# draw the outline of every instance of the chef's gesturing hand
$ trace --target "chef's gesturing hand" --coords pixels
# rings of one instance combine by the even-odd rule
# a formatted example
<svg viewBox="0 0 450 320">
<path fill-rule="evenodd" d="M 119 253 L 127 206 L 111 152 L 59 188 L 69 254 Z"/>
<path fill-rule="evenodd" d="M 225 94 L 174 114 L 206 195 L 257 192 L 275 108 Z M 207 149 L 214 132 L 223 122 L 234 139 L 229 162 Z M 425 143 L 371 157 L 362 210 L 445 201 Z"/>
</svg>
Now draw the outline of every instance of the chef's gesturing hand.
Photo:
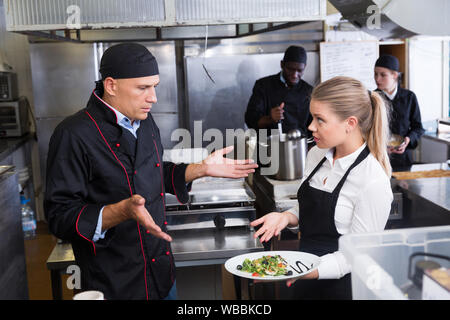
<svg viewBox="0 0 450 320">
<path fill-rule="evenodd" d="M 240 178 L 247 177 L 249 173 L 253 173 L 258 166 L 252 159 L 236 160 L 223 157 L 232 151 L 234 147 L 230 146 L 211 153 L 207 158 L 200 163 L 193 163 L 188 165 L 185 174 L 185 181 L 190 182 L 196 179 L 206 176 L 228 178 Z"/>
<path fill-rule="evenodd" d="M 172 238 L 167 233 L 163 232 L 159 226 L 154 221 L 151 215 L 145 207 L 145 198 L 139 195 L 134 195 L 131 197 L 123 200 L 116 203 L 105 206 L 102 215 L 102 231 L 110 228 L 120 223 L 129 219 L 132 219 L 136 221 L 148 231 L 148 232 L 157 237 L 168 241 L 172 241 Z"/>
<path fill-rule="evenodd" d="M 168 234 L 164 233 L 158 225 L 154 221 L 152 217 L 148 211 L 145 206 L 145 200 L 142 196 L 138 195 L 134 195 L 126 200 L 128 201 L 127 205 L 128 215 L 133 219 L 137 221 L 141 225 L 150 233 L 155 236 L 170 242 L 172 239 Z"/>
<path fill-rule="evenodd" d="M 277 122 L 283 119 L 284 119 L 283 112 L 284 114 L 284 102 L 281 103 L 281 104 L 277 106 L 272 108 L 270 112 L 271 119 L 275 122 Z"/>
<path fill-rule="evenodd" d="M 234 148 L 233 145 L 225 148 L 218 150 L 214 152 L 203 161 L 203 163 L 206 167 L 206 175 L 214 177 L 239 178 L 247 177 L 249 173 L 253 173 L 258 166 L 252 159 L 238 160 L 230 159 L 223 156 L 231 152 Z"/>
<path fill-rule="evenodd" d="M 255 227 L 261 224 L 263 225 L 254 233 L 254 239 L 260 236 L 260 242 L 268 241 L 274 236 L 278 236 L 281 231 L 288 226 L 294 226 L 298 224 L 298 218 L 290 212 L 287 211 L 283 212 L 273 212 L 269 213 L 262 217 L 250 223 L 251 226 Z"/>
</svg>

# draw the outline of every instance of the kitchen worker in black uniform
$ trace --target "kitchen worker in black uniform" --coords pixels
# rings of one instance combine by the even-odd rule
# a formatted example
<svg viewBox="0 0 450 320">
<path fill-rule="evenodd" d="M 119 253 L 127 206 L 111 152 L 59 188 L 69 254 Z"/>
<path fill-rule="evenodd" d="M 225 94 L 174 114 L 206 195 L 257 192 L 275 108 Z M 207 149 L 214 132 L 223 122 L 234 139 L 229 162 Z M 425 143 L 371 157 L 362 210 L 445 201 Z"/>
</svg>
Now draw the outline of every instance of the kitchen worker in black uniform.
<svg viewBox="0 0 450 320">
<path fill-rule="evenodd" d="M 416 148 L 421 137 L 425 131 L 422 125 L 419 105 L 416 95 L 412 91 L 400 87 L 400 82 L 399 61 L 395 56 L 389 55 L 382 55 L 377 60 L 375 66 L 374 75 L 377 86 L 377 91 L 382 93 L 390 105 L 391 116 L 390 127 L 391 133 L 402 136 L 405 140 L 403 144 L 396 148 L 390 146 L 388 150 L 392 167 L 394 171 L 403 170 L 413 164 L 412 155 L 412 151 Z"/>
<path fill-rule="evenodd" d="M 281 72 L 257 80 L 253 88 L 253 92 L 250 98 L 245 115 L 245 121 L 248 127 L 256 130 L 261 129 L 277 129 L 278 122 L 281 121 L 283 134 L 292 129 L 299 129 L 303 135 L 311 135 L 307 128 L 311 121 L 311 116 L 309 110 L 309 103 L 312 90 L 312 86 L 301 79 L 305 71 L 307 60 L 307 55 L 304 47 L 294 46 L 289 46 L 285 52 L 283 59 L 280 63 L 281 67 Z"/>
<path fill-rule="evenodd" d="M 250 161 L 225 159 L 223 155 L 231 151 L 232 147 L 216 151 L 199 164 L 177 164 L 163 161 L 163 149 L 159 130 L 150 112 L 153 103 L 157 102 L 155 89 L 159 82 L 158 66 L 154 56 L 143 46 L 132 42 L 113 46 L 106 50 L 101 60 L 100 69 L 102 80 L 98 82 L 85 108 L 62 121 L 55 130 L 49 144 L 45 201 L 45 213 L 51 232 L 59 238 L 71 242 L 76 261 L 81 271 L 81 290 L 102 290 L 106 299 L 159 299 L 174 298 L 176 294 L 174 258 L 170 244 L 171 238 L 167 233 L 164 197 L 166 192 L 175 194 L 180 202 L 187 202 L 190 182 L 202 176 L 216 176 L 236 178 L 247 176 L 257 166 Z"/>
</svg>

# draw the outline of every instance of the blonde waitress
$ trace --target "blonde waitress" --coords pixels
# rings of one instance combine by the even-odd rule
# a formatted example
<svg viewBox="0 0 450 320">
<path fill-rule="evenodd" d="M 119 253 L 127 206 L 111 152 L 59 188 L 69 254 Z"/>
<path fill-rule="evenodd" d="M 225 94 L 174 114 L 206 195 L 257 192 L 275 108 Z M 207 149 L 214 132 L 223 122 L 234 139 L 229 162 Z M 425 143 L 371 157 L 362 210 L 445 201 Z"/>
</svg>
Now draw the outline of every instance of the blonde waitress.
<svg viewBox="0 0 450 320">
<path fill-rule="evenodd" d="M 310 110 L 313 120 L 308 129 L 312 131 L 316 145 L 307 155 L 305 174 L 297 194 L 298 205 L 284 212 L 272 212 L 252 222 L 252 226 L 260 226 L 254 237 L 260 236 L 260 242 L 268 241 L 272 236 L 276 236 L 286 227 L 294 227 L 298 225 L 301 235 L 299 250 L 321 256 L 320 267 L 299 281 L 291 282 L 295 297 L 299 299 L 351 299 L 350 267 L 342 253 L 338 249 L 338 239 L 342 234 L 381 231 L 385 227 L 391 207 L 393 196 L 390 184 L 391 169 L 387 152 L 388 122 L 386 108 L 379 94 L 368 90 L 357 80 L 346 77 L 335 77 L 318 85 L 313 91 L 310 106 Z"/>
</svg>

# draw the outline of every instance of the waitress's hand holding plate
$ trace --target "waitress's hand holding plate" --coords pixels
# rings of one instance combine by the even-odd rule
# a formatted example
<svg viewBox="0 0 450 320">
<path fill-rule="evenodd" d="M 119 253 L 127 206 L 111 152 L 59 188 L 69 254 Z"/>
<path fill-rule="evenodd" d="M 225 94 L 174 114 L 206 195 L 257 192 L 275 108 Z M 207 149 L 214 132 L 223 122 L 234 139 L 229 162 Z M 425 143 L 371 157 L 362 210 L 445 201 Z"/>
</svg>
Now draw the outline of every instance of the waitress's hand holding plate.
<svg viewBox="0 0 450 320">
<path fill-rule="evenodd" d="M 318 279 L 319 273 L 318 274 L 318 269 L 314 269 L 309 273 L 303 276 L 302 276 L 295 278 L 290 279 L 286 281 L 286 285 L 289 287 L 295 282 L 298 280 L 309 280 Z"/>
</svg>

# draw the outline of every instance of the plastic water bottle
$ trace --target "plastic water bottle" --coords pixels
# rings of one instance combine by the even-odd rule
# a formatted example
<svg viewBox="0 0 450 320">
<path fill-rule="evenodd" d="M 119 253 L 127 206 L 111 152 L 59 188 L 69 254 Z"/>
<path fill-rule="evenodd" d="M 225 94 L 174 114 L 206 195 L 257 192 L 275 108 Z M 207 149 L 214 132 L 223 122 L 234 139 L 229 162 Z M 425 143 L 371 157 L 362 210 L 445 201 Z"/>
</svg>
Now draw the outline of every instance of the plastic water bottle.
<svg viewBox="0 0 450 320">
<path fill-rule="evenodd" d="M 21 196 L 21 205 L 22 225 L 23 229 L 24 237 L 26 240 L 35 238 L 36 234 L 36 221 L 35 217 L 34 212 L 31 207 L 27 204 L 30 200 L 31 199 L 27 199 L 23 196 Z"/>
</svg>

